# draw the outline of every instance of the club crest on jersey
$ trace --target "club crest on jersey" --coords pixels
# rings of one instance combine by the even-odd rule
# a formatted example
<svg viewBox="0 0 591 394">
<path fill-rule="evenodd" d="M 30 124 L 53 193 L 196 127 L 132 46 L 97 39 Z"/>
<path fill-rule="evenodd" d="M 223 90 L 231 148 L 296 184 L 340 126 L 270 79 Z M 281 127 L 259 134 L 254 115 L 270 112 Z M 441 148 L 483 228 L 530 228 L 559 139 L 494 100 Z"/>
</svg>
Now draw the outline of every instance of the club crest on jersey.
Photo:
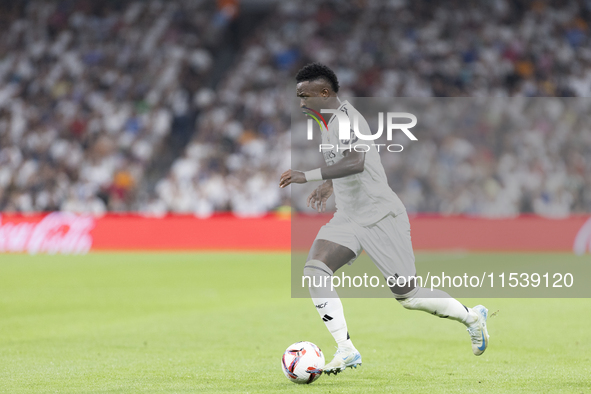
<svg viewBox="0 0 591 394">
<path fill-rule="evenodd" d="M 350 129 L 350 135 L 349 139 L 342 140 L 341 138 L 340 142 L 345 145 L 349 145 L 354 143 L 358 141 L 359 139 L 354 130 L 352 129 Z"/>
</svg>

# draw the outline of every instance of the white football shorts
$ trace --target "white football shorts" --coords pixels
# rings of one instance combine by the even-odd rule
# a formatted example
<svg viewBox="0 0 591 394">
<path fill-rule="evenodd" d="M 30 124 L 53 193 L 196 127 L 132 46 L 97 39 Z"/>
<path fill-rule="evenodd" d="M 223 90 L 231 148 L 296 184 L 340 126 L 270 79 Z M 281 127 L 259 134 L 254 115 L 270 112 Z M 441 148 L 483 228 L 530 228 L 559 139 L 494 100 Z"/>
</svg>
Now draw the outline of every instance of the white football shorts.
<svg viewBox="0 0 591 394">
<path fill-rule="evenodd" d="M 363 227 L 354 222 L 344 214 L 337 211 L 331 220 L 319 230 L 316 239 L 327 240 L 346 247 L 355 253 L 355 257 L 347 264 L 352 264 L 364 249 L 374 263 L 385 277 L 396 276 L 412 276 L 416 274 L 415 261 L 411 240 L 409 219 L 406 211 L 396 215 L 390 214 L 370 226 Z"/>
</svg>

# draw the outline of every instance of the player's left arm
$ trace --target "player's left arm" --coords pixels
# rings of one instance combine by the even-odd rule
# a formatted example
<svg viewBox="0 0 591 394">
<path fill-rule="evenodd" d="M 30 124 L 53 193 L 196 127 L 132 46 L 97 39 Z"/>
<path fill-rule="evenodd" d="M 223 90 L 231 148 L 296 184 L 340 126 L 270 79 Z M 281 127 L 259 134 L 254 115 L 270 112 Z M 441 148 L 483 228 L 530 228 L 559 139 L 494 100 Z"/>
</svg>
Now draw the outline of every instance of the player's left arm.
<svg viewBox="0 0 591 394">
<path fill-rule="evenodd" d="M 343 159 L 332 165 L 315 170 L 321 173 L 321 179 L 313 179 L 316 180 L 321 180 L 336 179 L 360 173 L 364 171 L 365 156 L 365 152 L 358 152 L 353 150 L 349 151 L 345 151 Z M 282 189 L 292 183 L 306 183 L 307 179 L 304 172 L 289 169 L 281 175 L 280 186 Z"/>
</svg>

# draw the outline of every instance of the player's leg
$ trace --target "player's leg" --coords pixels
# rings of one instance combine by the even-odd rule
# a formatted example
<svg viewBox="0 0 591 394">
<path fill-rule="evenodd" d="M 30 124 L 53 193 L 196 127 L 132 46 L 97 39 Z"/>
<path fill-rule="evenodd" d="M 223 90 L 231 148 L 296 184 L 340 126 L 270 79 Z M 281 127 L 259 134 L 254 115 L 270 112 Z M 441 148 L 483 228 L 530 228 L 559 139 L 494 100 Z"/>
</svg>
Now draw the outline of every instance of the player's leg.
<svg viewBox="0 0 591 394">
<path fill-rule="evenodd" d="M 465 306 L 445 292 L 437 289 L 432 290 L 415 286 L 413 290 L 405 294 L 395 294 L 396 298 L 403 307 L 410 310 L 421 310 L 442 318 L 449 318 L 461 322 L 466 326 L 471 338 L 473 353 L 478 356 L 482 354 L 488 346 L 489 336 L 486 324 L 488 311 L 484 306 L 480 305 L 470 308 Z"/>
<path fill-rule="evenodd" d="M 479 355 L 483 353 L 488 343 L 488 333 L 486 327 L 487 310 L 482 305 L 471 309 L 465 306 L 445 292 L 437 289 L 432 290 L 418 287 L 416 281 L 407 281 L 409 277 L 416 276 L 415 261 L 410 234 L 410 225 L 406 212 L 395 216 L 388 216 L 371 228 L 366 228 L 361 238 L 362 246 L 374 261 L 385 277 L 397 278 L 394 280 L 390 280 L 391 290 L 401 305 L 410 310 L 421 310 L 442 318 L 447 318 L 458 321 L 464 324 L 469 332 L 472 340 L 472 348 L 475 355 Z"/>
<path fill-rule="evenodd" d="M 348 366 L 352 367 L 361 364 L 361 357 L 350 339 L 344 314 L 342 303 L 335 289 L 331 287 L 332 274 L 349 262 L 355 259 L 361 251 L 360 245 L 347 219 L 342 217 L 337 213 L 329 223 L 321 228 L 308 256 L 307 262 L 304 269 L 304 275 L 311 278 L 309 288 L 312 300 L 322 320 L 337 343 L 338 349 L 333 360 L 327 364 L 323 370 L 327 373 L 337 373 L 343 370 Z"/>
<path fill-rule="evenodd" d="M 324 372 L 328 374 L 332 373 L 336 374 L 348 367 L 356 367 L 361 364 L 361 356 L 350 339 L 344 314 L 342 303 L 335 289 L 331 288 L 331 281 L 333 273 L 350 261 L 355 259 L 356 255 L 351 249 L 328 240 L 316 239 L 310 251 L 304 270 L 304 275 L 311 278 L 309 288 L 312 300 L 321 318 L 337 344 L 337 350 L 332 361 L 325 365 Z"/>
<path fill-rule="evenodd" d="M 349 339 L 346 322 L 341 301 L 336 290 L 331 287 L 331 280 L 334 272 L 356 257 L 354 252 L 346 247 L 324 239 L 316 239 L 310 251 L 304 270 L 304 275 L 311 278 L 309 289 L 312 300 L 321 318 L 329 331 L 335 340 L 338 346 L 345 345 Z"/>
</svg>

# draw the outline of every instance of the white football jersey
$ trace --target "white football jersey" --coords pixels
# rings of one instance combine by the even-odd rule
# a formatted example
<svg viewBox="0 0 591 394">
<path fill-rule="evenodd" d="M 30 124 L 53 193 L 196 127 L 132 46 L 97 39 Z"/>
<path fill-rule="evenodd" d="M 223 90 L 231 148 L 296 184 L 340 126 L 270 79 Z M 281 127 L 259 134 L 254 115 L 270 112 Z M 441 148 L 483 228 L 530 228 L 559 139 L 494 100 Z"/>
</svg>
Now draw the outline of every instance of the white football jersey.
<svg viewBox="0 0 591 394">
<path fill-rule="evenodd" d="M 327 165 L 332 165 L 343 159 L 345 153 L 350 146 L 352 150 L 357 145 L 361 144 L 371 147 L 365 154 L 364 172 L 333 180 L 333 184 L 337 211 L 345 214 L 356 223 L 362 226 L 368 226 L 377 222 L 389 214 L 397 215 L 405 211 L 405 207 L 399 198 L 388 185 L 387 178 L 376 147 L 372 146 L 376 141 L 359 140 L 351 128 L 349 140 L 339 140 L 339 127 L 337 118 L 334 114 L 328 122 L 328 131 L 322 126 L 322 144 L 326 144 L 322 150 Z M 367 120 L 347 101 L 343 101 L 338 110 L 347 114 L 352 129 L 354 122 L 354 116 L 358 116 L 360 134 L 372 135 Z M 364 147 L 357 147 L 361 150 L 368 150 Z M 333 145 L 330 150 L 327 145 Z"/>
</svg>

